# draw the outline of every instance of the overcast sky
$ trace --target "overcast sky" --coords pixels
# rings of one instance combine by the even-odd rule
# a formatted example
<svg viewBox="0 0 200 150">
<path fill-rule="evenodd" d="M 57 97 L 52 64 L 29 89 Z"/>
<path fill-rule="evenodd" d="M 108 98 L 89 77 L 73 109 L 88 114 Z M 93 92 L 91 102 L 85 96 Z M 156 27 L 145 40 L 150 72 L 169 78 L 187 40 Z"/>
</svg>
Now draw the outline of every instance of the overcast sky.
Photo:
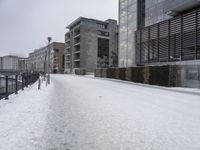
<svg viewBox="0 0 200 150">
<path fill-rule="evenodd" d="M 65 28 L 67 25 L 80 16 L 91 18 L 96 18 L 101 20 L 105 20 L 109 18 L 118 19 L 118 0 L 0 0 L 0 56 L 12 54 L 13 55 L 28 56 L 28 53 L 40 47 L 45 46 L 46 42 L 46 37 L 51 36 L 53 39 L 53 41 L 64 42 L 64 35 L 67 30 Z"/>
</svg>

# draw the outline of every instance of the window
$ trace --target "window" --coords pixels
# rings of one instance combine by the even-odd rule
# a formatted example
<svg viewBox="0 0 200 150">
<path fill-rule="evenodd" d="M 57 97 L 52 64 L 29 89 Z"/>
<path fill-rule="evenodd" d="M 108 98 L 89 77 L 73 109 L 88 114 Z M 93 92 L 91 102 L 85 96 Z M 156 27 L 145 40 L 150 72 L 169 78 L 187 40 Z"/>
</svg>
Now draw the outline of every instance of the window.
<svg viewBox="0 0 200 150">
<path fill-rule="evenodd" d="M 103 24 L 97 24 L 97 27 L 101 29 L 107 29 L 107 25 Z"/>
<path fill-rule="evenodd" d="M 59 52 L 59 49 L 54 49 L 54 52 Z"/>
<path fill-rule="evenodd" d="M 104 36 L 109 37 L 109 32 L 101 31 L 97 31 L 97 34 L 101 36 Z"/>
</svg>

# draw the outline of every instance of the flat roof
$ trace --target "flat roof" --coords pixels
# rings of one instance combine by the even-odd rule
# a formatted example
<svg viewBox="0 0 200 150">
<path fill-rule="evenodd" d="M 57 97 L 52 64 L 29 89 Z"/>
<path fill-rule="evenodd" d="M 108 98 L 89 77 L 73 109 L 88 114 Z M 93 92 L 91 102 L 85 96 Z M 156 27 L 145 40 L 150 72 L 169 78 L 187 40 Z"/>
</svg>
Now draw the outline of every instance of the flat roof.
<svg viewBox="0 0 200 150">
<path fill-rule="evenodd" d="M 97 22 L 104 24 L 108 24 L 108 22 L 105 22 L 108 20 L 110 19 L 108 19 L 105 21 L 100 20 L 89 18 L 84 17 L 80 17 L 78 18 L 71 23 L 66 27 L 68 29 L 72 28 L 72 27 L 83 20 L 89 20 Z"/>
</svg>

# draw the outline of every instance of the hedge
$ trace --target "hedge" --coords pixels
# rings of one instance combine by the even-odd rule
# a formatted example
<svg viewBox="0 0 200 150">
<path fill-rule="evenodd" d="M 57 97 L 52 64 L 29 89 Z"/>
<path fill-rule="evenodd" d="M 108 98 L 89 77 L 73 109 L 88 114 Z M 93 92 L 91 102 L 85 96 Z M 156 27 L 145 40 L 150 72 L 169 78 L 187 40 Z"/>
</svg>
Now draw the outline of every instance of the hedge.
<svg viewBox="0 0 200 150">
<path fill-rule="evenodd" d="M 133 68 L 132 69 L 132 81 L 135 82 L 140 83 L 144 83 L 144 75 L 143 71 L 144 67 L 135 67 Z"/>
<path fill-rule="evenodd" d="M 149 80 L 149 84 L 163 86 L 169 86 L 169 77 L 170 71 L 169 66 L 150 66 L 149 69 L 150 75 Z"/>
<path fill-rule="evenodd" d="M 122 80 L 126 80 L 126 68 L 119 68 L 119 79 Z"/>
<path fill-rule="evenodd" d="M 170 80 L 172 74 L 172 70 L 174 69 L 170 69 L 170 66 L 144 66 L 142 67 L 123 68 L 118 68 L 100 69 L 96 69 L 95 72 L 95 76 L 97 77 L 110 78 L 124 80 L 132 81 L 138 83 L 153 84 L 151 85 L 168 86 L 173 85 L 175 84 L 170 82 L 174 82 L 176 81 L 170 81 L 175 79 L 172 79 Z M 176 75 L 176 72 L 174 72 L 175 74 L 173 75 Z M 176 80 L 176 77 L 175 78 Z"/>
<path fill-rule="evenodd" d="M 115 79 L 116 77 L 116 69 L 114 68 L 111 68 L 107 69 L 107 78 L 111 78 Z"/>
<path fill-rule="evenodd" d="M 95 77 L 102 77 L 102 69 L 96 69 L 95 72 Z"/>
</svg>

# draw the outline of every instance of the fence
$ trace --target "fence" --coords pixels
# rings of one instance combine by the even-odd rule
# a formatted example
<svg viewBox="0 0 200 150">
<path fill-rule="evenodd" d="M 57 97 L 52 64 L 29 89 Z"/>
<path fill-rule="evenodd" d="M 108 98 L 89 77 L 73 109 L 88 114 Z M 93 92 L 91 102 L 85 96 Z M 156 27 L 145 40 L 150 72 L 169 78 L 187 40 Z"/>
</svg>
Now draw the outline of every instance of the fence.
<svg viewBox="0 0 200 150">
<path fill-rule="evenodd" d="M 150 63 L 161 62 L 169 62 L 187 60 L 195 60 L 200 59 L 200 8 L 174 18 L 170 19 L 136 31 L 136 50 L 137 48 L 136 55 L 137 55 L 136 59 L 138 65 L 142 65 Z"/>
<path fill-rule="evenodd" d="M 0 78 L 0 100 L 4 98 L 7 99 L 9 95 L 14 93 L 17 94 L 19 90 L 24 90 L 25 87 L 29 87 L 27 86 L 30 85 L 37 81 L 39 77 L 39 74 L 37 73 L 24 73 L 20 75 L 1 75 Z"/>
</svg>

